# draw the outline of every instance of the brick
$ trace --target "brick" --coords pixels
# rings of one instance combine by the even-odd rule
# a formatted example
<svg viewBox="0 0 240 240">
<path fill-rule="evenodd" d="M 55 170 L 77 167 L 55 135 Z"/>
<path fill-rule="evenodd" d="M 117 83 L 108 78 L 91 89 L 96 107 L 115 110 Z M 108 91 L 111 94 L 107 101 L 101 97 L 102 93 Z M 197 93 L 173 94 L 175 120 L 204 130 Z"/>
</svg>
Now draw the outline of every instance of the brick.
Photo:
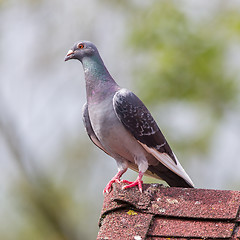
<svg viewBox="0 0 240 240">
<path fill-rule="evenodd" d="M 167 188 L 162 188 L 157 191 L 155 198 L 151 205 L 152 207 L 150 211 L 155 214 L 178 217 L 200 218 L 209 219 L 236 219 L 237 214 L 240 203 L 240 192 L 234 191 L 226 191 L 201 189 Z"/>
<path fill-rule="evenodd" d="M 135 236 L 137 240 L 138 239 L 145 239 L 152 220 L 153 215 L 149 214 L 140 213 L 133 210 L 126 209 L 124 210 L 120 210 L 113 212 L 108 213 L 104 218 L 98 234 L 97 240 L 104 239 L 114 239 L 118 240 L 123 239 L 134 239 Z"/>
<path fill-rule="evenodd" d="M 233 229 L 235 224 L 231 223 L 216 221 L 213 222 L 209 221 L 184 220 L 180 219 L 171 219 L 163 218 L 159 217 L 154 219 L 149 231 L 148 235 L 151 236 L 178 237 L 182 237 L 207 238 L 230 238 L 233 232 Z"/>
</svg>

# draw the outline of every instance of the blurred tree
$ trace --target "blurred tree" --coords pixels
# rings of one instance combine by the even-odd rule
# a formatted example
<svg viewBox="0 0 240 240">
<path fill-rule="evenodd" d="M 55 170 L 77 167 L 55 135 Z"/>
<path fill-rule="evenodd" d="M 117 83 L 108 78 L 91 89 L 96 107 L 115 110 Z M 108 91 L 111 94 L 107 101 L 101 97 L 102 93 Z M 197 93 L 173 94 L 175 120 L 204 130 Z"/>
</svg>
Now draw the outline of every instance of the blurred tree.
<svg viewBox="0 0 240 240">
<path fill-rule="evenodd" d="M 147 104 L 151 104 L 161 106 L 179 103 L 185 104 L 195 110 L 198 109 L 199 114 L 206 117 L 201 126 L 202 130 L 190 138 L 182 137 L 182 136 L 173 143 L 185 154 L 198 151 L 202 154 L 207 152 L 209 149 L 211 138 L 226 111 L 230 108 L 236 106 L 236 102 L 239 91 L 239 83 L 236 81 L 237 71 L 228 71 L 226 65 L 227 60 L 226 57 L 232 44 L 239 38 L 240 24 L 240 17 L 239 10 L 234 10 L 221 5 L 224 2 L 216 3 L 215 10 L 211 12 L 211 16 L 204 18 L 200 16 L 194 18 L 188 15 L 184 9 L 182 2 L 161 0 L 163 1 L 152 1 L 151 4 L 140 4 L 133 6 L 134 4 L 127 4 L 130 11 L 128 17 L 128 40 L 135 53 L 139 56 L 140 60 L 134 68 L 134 81 L 139 89 L 139 93 L 143 101 Z M 116 1 L 119 5 L 120 1 Z"/>
<path fill-rule="evenodd" d="M 226 8 L 221 11 L 216 11 L 209 21 L 195 21 L 190 19 L 181 9 L 180 3 L 176 1 L 154 1 L 152 5 L 149 5 L 145 8 L 138 8 L 138 13 L 132 16 L 129 32 L 130 42 L 134 49 L 143 54 L 144 57 L 143 66 L 137 68 L 137 83 L 142 93 L 144 100 L 149 103 L 164 102 L 174 100 L 196 102 L 203 104 L 207 107 L 211 108 L 211 111 L 219 115 L 236 99 L 237 93 L 236 83 L 234 79 L 235 75 L 230 75 L 225 69 L 226 55 L 232 39 L 228 37 L 230 32 L 237 36 L 239 33 L 240 16 L 238 12 L 229 12 Z M 224 20 L 231 18 L 230 22 Z"/>
<path fill-rule="evenodd" d="M 65 145 L 59 153 L 58 160 L 53 170 L 48 171 L 44 171 L 41 166 L 37 163 L 36 157 L 29 148 L 24 138 L 20 135 L 14 118 L 4 106 L 1 100 L 0 109 L 1 114 L 0 119 L 0 133 L 7 144 L 10 152 L 17 165 L 19 175 L 10 192 L 11 204 L 11 210 L 8 217 L 13 214 L 21 220 L 13 222 L 14 231 L 10 231 L 11 222 L 4 221 L 8 225 L 7 229 L 2 230 L 0 234 L 0 238 L 7 239 L 33 239 L 37 240 L 44 239 L 69 240 L 86 239 L 92 239 L 96 234 L 93 230 L 91 236 L 87 230 L 91 225 L 89 220 L 95 212 L 87 207 L 89 202 L 81 190 L 82 195 L 79 201 L 75 199 L 76 192 L 83 187 L 77 178 L 77 175 L 86 173 L 91 161 L 91 154 L 87 153 L 83 150 L 85 143 L 79 139 L 75 139 L 71 142 L 68 137 L 69 143 Z M 65 162 L 66 159 L 71 162 L 69 169 Z M 59 180 L 58 172 L 64 174 Z M 77 165 L 84 166 L 83 170 Z M 83 148 L 78 147 L 83 145 Z M 89 163 L 84 165 L 84 162 Z"/>
</svg>

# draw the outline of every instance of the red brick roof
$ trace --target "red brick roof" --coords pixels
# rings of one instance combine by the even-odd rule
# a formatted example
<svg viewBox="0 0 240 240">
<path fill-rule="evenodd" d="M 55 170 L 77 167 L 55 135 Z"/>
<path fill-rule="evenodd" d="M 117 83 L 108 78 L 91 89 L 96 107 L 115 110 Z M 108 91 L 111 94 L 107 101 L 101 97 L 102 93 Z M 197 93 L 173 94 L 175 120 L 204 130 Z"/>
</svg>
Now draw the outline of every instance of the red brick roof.
<svg viewBox="0 0 240 240">
<path fill-rule="evenodd" d="M 97 239 L 100 240 L 106 239 L 121 240 L 133 239 L 134 240 L 164 240 L 173 238 L 178 240 L 191 239 L 240 239 L 240 219 L 239 215 L 240 207 L 240 191 L 213 190 L 205 189 L 175 188 L 167 188 L 157 184 L 144 184 L 143 188 L 144 190 L 141 195 L 137 187 L 121 190 L 122 184 L 114 184 L 111 192 L 105 196 L 103 207 L 99 224 L 100 229 Z"/>
</svg>

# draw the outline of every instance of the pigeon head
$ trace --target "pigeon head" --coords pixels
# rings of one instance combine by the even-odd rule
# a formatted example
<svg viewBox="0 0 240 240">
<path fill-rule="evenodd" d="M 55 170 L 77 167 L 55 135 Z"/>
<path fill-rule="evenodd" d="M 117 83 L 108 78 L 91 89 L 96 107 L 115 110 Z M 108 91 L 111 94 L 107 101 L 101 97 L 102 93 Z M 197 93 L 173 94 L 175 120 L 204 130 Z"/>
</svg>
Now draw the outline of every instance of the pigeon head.
<svg viewBox="0 0 240 240">
<path fill-rule="evenodd" d="M 88 41 L 82 41 L 75 43 L 73 47 L 69 50 L 65 58 L 65 61 L 67 61 L 71 59 L 76 59 L 82 61 L 83 58 L 85 57 L 89 57 L 94 55 L 99 52 L 98 51 L 95 45 L 92 43 Z"/>
</svg>

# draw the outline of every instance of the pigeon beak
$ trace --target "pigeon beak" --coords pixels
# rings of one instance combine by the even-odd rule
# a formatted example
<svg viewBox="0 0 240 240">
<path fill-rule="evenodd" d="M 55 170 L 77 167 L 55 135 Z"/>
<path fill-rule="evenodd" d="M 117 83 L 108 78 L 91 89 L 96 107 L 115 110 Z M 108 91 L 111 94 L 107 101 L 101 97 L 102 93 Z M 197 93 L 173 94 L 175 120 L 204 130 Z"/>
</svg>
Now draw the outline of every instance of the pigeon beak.
<svg viewBox="0 0 240 240">
<path fill-rule="evenodd" d="M 67 53 L 66 57 L 65 57 L 64 61 L 67 61 L 73 58 L 74 54 L 74 51 L 73 50 L 69 50 Z"/>
</svg>

